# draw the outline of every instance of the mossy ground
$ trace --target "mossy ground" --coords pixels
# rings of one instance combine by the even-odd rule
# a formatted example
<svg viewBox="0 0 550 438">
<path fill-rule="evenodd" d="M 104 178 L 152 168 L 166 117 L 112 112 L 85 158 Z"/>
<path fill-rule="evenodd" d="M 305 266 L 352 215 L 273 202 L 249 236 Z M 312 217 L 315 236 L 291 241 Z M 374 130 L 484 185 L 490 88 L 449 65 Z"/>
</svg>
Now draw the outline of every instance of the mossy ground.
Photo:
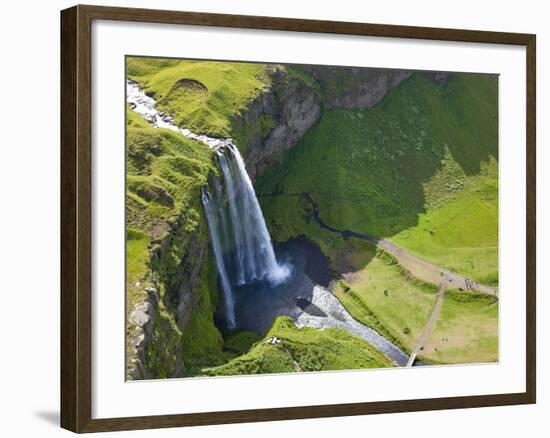
<svg viewBox="0 0 550 438">
<path fill-rule="evenodd" d="M 131 310 L 130 306 L 140 302 L 145 298 L 145 293 L 141 283 L 146 279 L 148 274 L 149 254 L 148 248 L 151 237 L 140 231 L 129 227 L 127 230 L 127 263 L 126 267 L 127 289 L 127 298 L 129 305 L 127 311 Z"/>
<path fill-rule="evenodd" d="M 225 340 L 224 347 L 227 351 L 232 352 L 239 354 L 247 353 L 254 344 L 263 338 L 254 331 L 240 331 L 238 332 L 230 333 Z"/>
</svg>

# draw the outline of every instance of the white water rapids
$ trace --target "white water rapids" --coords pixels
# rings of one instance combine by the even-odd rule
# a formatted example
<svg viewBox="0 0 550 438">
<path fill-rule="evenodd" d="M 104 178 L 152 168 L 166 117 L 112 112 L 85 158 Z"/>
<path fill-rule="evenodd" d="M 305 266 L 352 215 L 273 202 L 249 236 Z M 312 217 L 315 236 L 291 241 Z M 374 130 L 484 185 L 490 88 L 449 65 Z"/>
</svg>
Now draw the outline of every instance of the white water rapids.
<svg viewBox="0 0 550 438">
<path fill-rule="evenodd" d="M 231 139 L 222 139 L 212 138 L 205 135 L 198 135 L 185 128 L 181 128 L 174 124 L 174 119 L 170 116 L 155 108 L 156 102 L 154 99 L 146 95 L 140 88 L 138 84 L 132 81 L 127 81 L 127 100 L 133 111 L 141 115 L 152 125 L 156 127 L 169 129 L 180 133 L 186 137 L 202 142 L 206 144 L 215 150 L 231 143 Z"/>
</svg>

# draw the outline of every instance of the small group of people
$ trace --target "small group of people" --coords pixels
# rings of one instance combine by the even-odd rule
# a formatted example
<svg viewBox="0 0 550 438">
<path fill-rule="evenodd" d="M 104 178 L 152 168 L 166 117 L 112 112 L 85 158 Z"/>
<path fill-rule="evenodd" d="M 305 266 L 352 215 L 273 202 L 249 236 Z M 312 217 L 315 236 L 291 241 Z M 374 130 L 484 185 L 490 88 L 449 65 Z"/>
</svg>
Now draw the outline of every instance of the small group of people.
<svg viewBox="0 0 550 438">
<path fill-rule="evenodd" d="M 466 287 L 471 290 L 477 289 L 478 285 L 479 284 L 475 281 L 467 278 L 465 280 Z"/>
</svg>

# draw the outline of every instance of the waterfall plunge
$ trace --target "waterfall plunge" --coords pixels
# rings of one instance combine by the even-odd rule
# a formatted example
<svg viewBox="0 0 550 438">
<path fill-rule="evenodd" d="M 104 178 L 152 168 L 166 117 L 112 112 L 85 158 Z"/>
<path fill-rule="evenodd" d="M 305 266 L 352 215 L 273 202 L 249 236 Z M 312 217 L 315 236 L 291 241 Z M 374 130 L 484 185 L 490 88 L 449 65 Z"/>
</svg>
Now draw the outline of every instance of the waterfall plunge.
<svg viewBox="0 0 550 438">
<path fill-rule="evenodd" d="M 274 284 L 279 284 L 289 276 L 288 266 L 278 264 L 262 212 L 251 181 L 246 171 L 244 162 L 236 146 L 229 142 L 222 147 L 214 149 L 218 158 L 223 179 L 223 188 L 219 181 L 215 180 L 213 194 L 203 191 L 202 200 L 207 216 L 212 244 L 226 302 L 227 318 L 229 327 L 235 327 L 235 318 L 233 296 L 231 284 L 242 285 L 264 280 Z"/>
<path fill-rule="evenodd" d="M 217 152 L 227 194 L 232 227 L 235 259 L 236 283 L 240 285 L 266 279 L 275 284 L 282 282 L 289 274 L 288 268 L 277 263 L 273 247 L 260 206 L 250 179 L 246 171 L 244 162 L 236 146 L 231 144 L 226 147 L 218 150 Z"/>
<path fill-rule="evenodd" d="M 223 255 L 225 227 L 223 211 L 219 208 L 221 204 L 220 193 L 217 189 L 213 197 L 209 192 L 202 190 L 202 201 L 209 226 L 209 232 L 217 268 L 224 297 L 226 312 L 227 323 L 230 329 L 236 327 L 234 304 L 233 294 Z"/>
</svg>

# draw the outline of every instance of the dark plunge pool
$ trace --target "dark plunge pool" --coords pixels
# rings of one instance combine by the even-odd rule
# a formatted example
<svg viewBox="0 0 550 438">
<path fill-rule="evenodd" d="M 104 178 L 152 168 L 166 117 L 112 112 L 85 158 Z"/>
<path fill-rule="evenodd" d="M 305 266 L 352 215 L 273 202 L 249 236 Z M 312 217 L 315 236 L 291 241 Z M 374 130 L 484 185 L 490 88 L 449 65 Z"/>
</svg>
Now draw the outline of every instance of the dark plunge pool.
<svg viewBox="0 0 550 438">
<path fill-rule="evenodd" d="M 319 329 L 336 328 L 344 330 L 367 341 L 401 366 L 405 365 L 408 359 L 408 355 L 371 328 L 355 320 L 327 288 L 331 278 L 327 259 L 314 243 L 304 238 L 297 238 L 276 246 L 277 261 L 291 267 L 290 275 L 283 284 L 273 285 L 266 281 L 251 284 L 234 288 L 236 329 L 254 331 L 264 336 L 278 316 L 289 316 L 300 326 L 306 326 Z"/>
<path fill-rule="evenodd" d="M 282 315 L 296 317 L 303 307 L 308 305 L 311 300 L 315 284 L 327 287 L 331 279 L 329 271 L 328 259 L 324 255 L 316 244 L 305 238 L 296 238 L 277 245 L 275 249 L 278 261 L 287 265 L 292 269 L 290 275 L 284 283 L 277 285 L 273 285 L 266 281 L 259 282 L 234 288 L 235 310 L 237 329 L 244 330 L 252 330 L 264 335 L 271 326 L 275 318 Z"/>
</svg>

